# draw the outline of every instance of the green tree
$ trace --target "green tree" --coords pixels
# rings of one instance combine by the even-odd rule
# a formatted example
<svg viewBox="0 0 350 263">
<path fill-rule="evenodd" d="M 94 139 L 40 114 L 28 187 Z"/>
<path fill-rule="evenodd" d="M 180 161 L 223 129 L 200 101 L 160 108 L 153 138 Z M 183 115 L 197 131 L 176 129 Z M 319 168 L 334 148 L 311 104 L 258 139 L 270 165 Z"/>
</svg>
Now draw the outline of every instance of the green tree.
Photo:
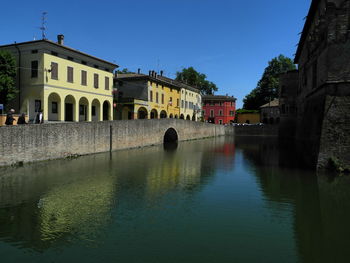
<svg viewBox="0 0 350 263">
<path fill-rule="evenodd" d="M 121 70 L 117 70 L 117 73 L 120 74 L 130 74 L 135 73 L 130 71 L 126 68 L 125 68 Z"/>
<path fill-rule="evenodd" d="M 206 75 L 198 72 L 192 67 L 187 67 L 189 68 L 185 68 L 180 72 L 176 72 L 176 80 L 179 81 L 186 83 L 191 86 L 195 87 L 200 90 L 201 93 L 207 95 L 213 95 L 215 91 L 217 91 L 218 90 L 217 85 L 210 81 L 208 81 Z"/>
<path fill-rule="evenodd" d="M 243 108 L 251 110 L 258 110 L 260 106 L 261 106 L 278 97 L 279 91 L 279 75 L 288 71 L 297 69 L 296 67 L 291 59 L 282 55 L 280 55 L 268 62 L 268 65 L 265 69 L 262 77 L 257 84 L 257 87 L 252 90 L 243 100 Z"/>
<path fill-rule="evenodd" d="M 12 54 L 6 51 L 0 51 L 0 103 L 5 104 L 5 108 L 16 96 L 18 92 L 18 90 L 15 84 L 16 70 L 16 63 L 15 59 Z"/>
</svg>

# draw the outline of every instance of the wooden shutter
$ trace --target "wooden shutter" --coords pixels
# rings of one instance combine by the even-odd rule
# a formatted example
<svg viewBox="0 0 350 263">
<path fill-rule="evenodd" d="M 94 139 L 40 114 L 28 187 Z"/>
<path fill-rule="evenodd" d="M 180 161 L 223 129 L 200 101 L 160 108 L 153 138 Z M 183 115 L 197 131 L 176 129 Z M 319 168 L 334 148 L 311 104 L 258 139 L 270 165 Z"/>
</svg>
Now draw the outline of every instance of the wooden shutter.
<svg viewBox="0 0 350 263">
<path fill-rule="evenodd" d="M 99 85 L 98 81 L 99 83 L 99 78 L 98 74 L 95 73 L 94 76 L 94 87 L 97 88 L 99 87 L 98 83 Z"/>
<path fill-rule="evenodd" d="M 67 69 L 67 81 L 73 83 L 73 68 L 68 66 Z"/>
<path fill-rule="evenodd" d="M 81 72 L 81 84 L 85 86 L 87 85 L 87 72 L 83 70 Z"/>
<path fill-rule="evenodd" d="M 105 77 L 105 90 L 109 90 L 109 77 Z"/>
<path fill-rule="evenodd" d="M 54 62 L 51 62 L 51 79 L 59 80 L 58 79 L 58 64 Z"/>
</svg>

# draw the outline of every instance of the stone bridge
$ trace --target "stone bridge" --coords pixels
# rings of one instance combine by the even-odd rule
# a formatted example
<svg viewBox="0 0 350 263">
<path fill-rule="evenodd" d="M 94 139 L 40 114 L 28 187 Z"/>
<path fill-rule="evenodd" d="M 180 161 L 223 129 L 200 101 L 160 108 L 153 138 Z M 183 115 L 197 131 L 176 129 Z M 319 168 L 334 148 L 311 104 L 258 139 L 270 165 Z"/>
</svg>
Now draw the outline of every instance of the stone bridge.
<svg viewBox="0 0 350 263">
<path fill-rule="evenodd" d="M 10 126 L 0 127 L 0 166 L 4 166 L 44 160 L 56 159 L 96 153 L 161 144 L 168 141 L 183 141 L 225 135 L 225 127 L 223 126 L 177 119 L 155 119 L 153 120 L 132 120 L 74 123 L 61 123 L 34 125 Z"/>
</svg>

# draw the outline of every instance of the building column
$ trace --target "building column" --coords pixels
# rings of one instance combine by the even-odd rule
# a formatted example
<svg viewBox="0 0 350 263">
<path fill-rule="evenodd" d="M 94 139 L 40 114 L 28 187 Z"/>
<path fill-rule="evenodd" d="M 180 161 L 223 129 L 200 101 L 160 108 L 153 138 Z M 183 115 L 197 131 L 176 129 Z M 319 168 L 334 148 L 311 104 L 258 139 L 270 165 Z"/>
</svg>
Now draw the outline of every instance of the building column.
<svg viewBox="0 0 350 263">
<path fill-rule="evenodd" d="M 113 104 L 113 100 L 110 100 L 112 101 L 108 101 L 110 102 L 109 113 L 109 119 L 110 121 L 113 120 L 113 111 L 114 109 Z"/>
<path fill-rule="evenodd" d="M 64 98 L 62 99 L 61 97 L 60 100 L 58 107 L 58 120 L 62 122 L 65 121 L 65 103 Z"/>
<path fill-rule="evenodd" d="M 75 99 L 75 103 L 73 107 L 74 114 L 73 115 L 73 121 L 75 122 L 79 122 L 79 100 Z"/>
<path fill-rule="evenodd" d="M 88 105 L 86 107 L 87 121 L 90 122 L 92 121 L 92 102 L 88 101 Z"/>
<path fill-rule="evenodd" d="M 102 121 L 103 121 L 103 102 L 102 100 L 102 104 L 100 100 L 100 107 L 98 115 L 99 113 L 99 120 Z"/>
<path fill-rule="evenodd" d="M 48 98 L 47 93 L 46 95 L 43 89 L 41 96 L 41 110 L 43 110 L 43 119 L 45 122 L 48 121 L 48 111 L 49 107 L 48 102 Z"/>
</svg>

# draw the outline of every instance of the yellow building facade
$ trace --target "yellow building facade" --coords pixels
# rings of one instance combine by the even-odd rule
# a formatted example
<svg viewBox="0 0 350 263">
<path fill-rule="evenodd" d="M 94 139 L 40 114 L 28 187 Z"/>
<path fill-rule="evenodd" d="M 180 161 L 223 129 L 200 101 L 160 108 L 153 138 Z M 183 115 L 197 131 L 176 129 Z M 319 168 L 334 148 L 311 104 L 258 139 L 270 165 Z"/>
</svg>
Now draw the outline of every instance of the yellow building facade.
<svg viewBox="0 0 350 263">
<path fill-rule="evenodd" d="M 0 46 L 0 50 L 6 50 L 12 53 L 16 58 L 18 67 L 17 78 L 17 83 L 20 91 L 15 102 L 15 107 L 21 112 L 25 112 L 29 115 L 29 119 L 33 121 L 40 110 L 42 110 L 44 121 L 92 121 L 113 120 L 113 72 L 117 65 L 70 48 L 63 45 L 63 36 L 60 36 L 58 43 L 47 40 L 42 40 L 19 43 L 10 45 Z"/>
</svg>

